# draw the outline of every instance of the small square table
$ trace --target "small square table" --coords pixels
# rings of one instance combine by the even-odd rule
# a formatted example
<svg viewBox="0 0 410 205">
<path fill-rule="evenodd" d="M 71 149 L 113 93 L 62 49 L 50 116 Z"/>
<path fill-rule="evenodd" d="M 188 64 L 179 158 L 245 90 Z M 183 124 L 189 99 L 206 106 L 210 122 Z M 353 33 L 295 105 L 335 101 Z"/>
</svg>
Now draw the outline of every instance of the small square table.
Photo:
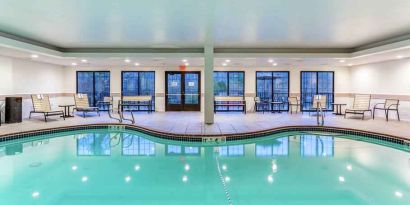
<svg viewBox="0 0 410 205">
<path fill-rule="evenodd" d="M 67 105 L 59 105 L 58 107 L 64 108 L 63 109 L 63 113 L 65 118 L 71 117 L 75 117 L 74 116 L 70 114 L 70 107 L 74 107 L 76 105 L 69 104 Z"/>
<path fill-rule="evenodd" d="M 281 113 L 281 108 L 283 108 L 284 102 L 278 101 L 269 102 L 271 103 L 271 112 L 274 113 L 276 112 Z"/>
<path fill-rule="evenodd" d="M 338 115 L 343 115 L 342 112 L 342 106 L 346 106 L 348 104 L 344 103 L 332 103 L 333 107 L 334 105 L 335 111 L 333 114 Z"/>
</svg>

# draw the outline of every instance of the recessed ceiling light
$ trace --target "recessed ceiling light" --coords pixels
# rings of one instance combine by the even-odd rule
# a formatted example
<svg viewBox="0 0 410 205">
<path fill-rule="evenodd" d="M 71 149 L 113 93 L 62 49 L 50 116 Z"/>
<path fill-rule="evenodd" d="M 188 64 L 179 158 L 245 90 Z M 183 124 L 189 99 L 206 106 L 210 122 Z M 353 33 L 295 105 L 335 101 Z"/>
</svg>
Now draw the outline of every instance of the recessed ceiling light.
<svg viewBox="0 0 410 205">
<path fill-rule="evenodd" d="M 222 66 L 227 66 L 227 63 L 222 63 Z"/>
<path fill-rule="evenodd" d="M 87 63 L 88 62 L 87 59 L 82 59 L 81 62 L 83 63 Z"/>
<path fill-rule="evenodd" d="M 403 58 L 403 56 L 402 55 L 398 55 L 398 56 L 395 57 L 399 59 Z"/>
<path fill-rule="evenodd" d="M 73 66 L 76 66 L 78 64 L 74 62 L 70 64 Z"/>
<path fill-rule="evenodd" d="M 33 54 L 32 53 L 31 58 L 37 58 L 40 57 L 36 54 Z"/>
<path fill-rule="evenodd" d="M 273 59 L 269 59 L 268 61 L 269 63 L 273 63 L 275 61 Z"/>
<path fill-rule="evenodd" d="M 125 59 L 124 62 L 126 63 L 130 63 L 130 59 Z"/>
<path fill-rule="evenodd" d="M 136 66 L 139 66 L 141 64 L 137 62 L 133 64 Z"/>
<path fill-rule="evenodd" d="M 353 66 L 353 64 L 348 64 L 349 67 Z"/>
<path fill-rule="evenodd" d="M 279 65 L 276 63 L 271 64 L 274 66 L 275 66 Z"/>
<path fill-rule="evenodd" d="M 182 62 L 186 63 L 187 61 L 187 59 L 183 59 Z"/>
<path fill-rule="evenodd" d="M 189 63 L 185 63 L 185 66 L 189 66 Z"/>
<path fill-rule="evenodd" d="M 227 59 L 224 61 L 227 63 L 231 62 L 231 60 Z"/>
<path fill-rule="evenodd" d="M 345 61 L 346 60 L 342 59 L 338 61 L 341 63 L 344 63 Z"/>
</svg>

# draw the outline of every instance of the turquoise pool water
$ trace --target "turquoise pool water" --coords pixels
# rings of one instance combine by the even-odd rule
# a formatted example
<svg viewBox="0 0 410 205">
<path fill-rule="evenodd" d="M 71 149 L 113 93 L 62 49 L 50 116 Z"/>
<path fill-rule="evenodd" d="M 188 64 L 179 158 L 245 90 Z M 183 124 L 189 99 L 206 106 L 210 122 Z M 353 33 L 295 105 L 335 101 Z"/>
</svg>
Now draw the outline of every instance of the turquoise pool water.
<svg viewBox="0 0 410 205">
<path fill-rule="evenodd" d="M 394 148 L 378 144 L 361 141 L 351 140 L 359 137 L 316 133 L 285 133 L 257 139 L 217 145 L 190 143 L 183 143 L 161 140 L 136 132 L 119 133 L 106 130 L 71 132 L 2 143 L 0 145 L 0 205 L 7 205 L 97 205 L 119 204 L 123 205 L 146 204 L 282 204 L 290 205 L 347 204 L 359 205 L 363 204 L 388 205 L 410 204 L 410 153 L 398 147 Z"/>
</svg>

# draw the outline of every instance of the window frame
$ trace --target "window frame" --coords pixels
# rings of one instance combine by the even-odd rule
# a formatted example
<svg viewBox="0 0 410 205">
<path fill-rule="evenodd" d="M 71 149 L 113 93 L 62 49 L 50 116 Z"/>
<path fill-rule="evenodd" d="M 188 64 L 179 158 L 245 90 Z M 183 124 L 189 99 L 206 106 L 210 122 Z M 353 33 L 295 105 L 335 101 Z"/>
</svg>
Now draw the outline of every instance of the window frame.
<svg viewBox="0 0 410 205">
<path fill-rule="evenodd" d="M 246 83 L 245 76 L 245 71 L 214 71 L 213 74 L 213 79 L 214 83 L 215 83 L 215 77 L 215 73 L 226 73 L 227 81 L 226 80 L 227 85 L 226 90 L 227 95 L 225 96 L 239 97 L 243 97 L 245 100 L 245 85 L 246 87 L 245 81 Z M 241 83 L 242 83 L 243 87 L 242 91 L 243 95 L 242 96 L 230 95 L 230 74 L 232 73 L 240 73 L 243 75 L 243 79 Z M 237 111 L 244 112 L 244 106 L 240 106 L 234 107 L 233 105 L 231 106 L 227 106 L 226 109 L 219 109 L 216 111 L 221 112 L 226 112 Z M 215 97 L 220 95 L 215 95 L 215 84 L 213 88 L 214 90 L 214 95 Z M 220 108 L 219 106 L 218 108 Z"/>
<path fill-rule="evenodd" d="M 137 96 L 139 96 L 141 95 L 140 82 L 140 73 L 153 73 L 154 75 L 153 81 L 154 79 L 153 87 L 154 85 L 153 90 L 152 101 L 151 111 L 155 111 L 155 92 L 156 86 L 155 88 L 156 79 L 156 75 L 155 71 L 137 71 L 132 70 L 128 71 L 121 71 L 121 99 L 124 95 L 123 96 L 124 90 L 124 83 L 123 85 L 124 79 L 124 73 L 138 73 L 137 84 L 138 85 Z M 147 110 L 141 110 L 140 107 L 141 106 L 135 106 L 135 107 L 132 111 L 147 111 L 148 109 L 147 107 Z M 135 109 L 136 108 L 138 109 Z"/>
<path fill-rule="evenodd" d="M 275 73 L 287 73 L 287 81 L 288 79 L 287 88 L 288 92 L 287 93 L 287 98 L 289 98 L 290 94 L 290 71 L 256 71 L 255 74 L 255 97 L 259 97 L 257 96 L 258 90 L 258 83 L 257 85 L 258 77 L 258 73 L 262 73 L 266 72 L 267 73 L 271 73 L 273 77 L 274 72 Z M 273 96 L 274 92 L 273 93 L 274 87 L 274 81 L 273 79 L 271 84 L 272 86 L 272 98 L 270 99 L 271 101 L 273 100 Z M 286 109 L 280 109 L 280 111 L 289 111 L 289 106 L 286 106 Z M 258 106 L 256 109 L 257 112 L 262 111 L 258 109 Z M 286 99 L 286 102 L 288 102 L 288 99 Z"/>
<path fill-rule="evenodd" d="M 111 96 L 111 72 L 109 71 L 100 70 L 98 71 L 76 71 L 76 92 L 78 95 L 79 91 L 79 86 L 78 77 L 79 73 L 92 73 L 93 77 L 93 105 L 91 102 L 90 105 L 91 106 L 97 107 L 98 106 L 97 104 L 98 102 L 96 98 L 95 97 L 96 82 L 95 84 L 96 75 L 94 74 L 99 73 L 108 73 L 109 75 L 109 96 Z M 100 109 L 101 111 L 105 111 L 104 110 Z"/>
<path fill-rule="evenodd" d="M 329 104 L 334 103 L 335 97 L 335 71 L 301 71 L 300 74 L 300 106 L 301 110 L 308 112 L 311 112 L 316 110 L 310 109 L 303 109 L 304 106 L 303 105 L 304 102 L 302 101 L 303 91 L 303 73 L 316 73 L 316 81 L 317 79 L 316 86 L 316 94 L 319 94 L 319 73 L 332 73 L 332 96 L 333 102 L 326 102 Z M 335 107 L 331 106 L 330 105 L 330 109 L 323 110 L 326 111 L 333 111 Z"/>
<path fill-rule="evenodd" d="M 245 72 L 243 71 L 214 71 L 213 74 L 216 73 L 227 73 L 227 96 L 231 96 L 229 92 L 230 90 L 230 85 L 229 80 L 230 82 L 229 78 L 230 79 L 229 77 L 230 73 L 241 73 L 243 74 L 243 78 L 242 82 L 243 86 L 243 96 L 236 96 L 239 97 L 245 97 Z M 214 81 L 214 77 L 213 75 L 213 79 Z M 215 90 L 214 91 L 215 93 Z"/>
</svg>

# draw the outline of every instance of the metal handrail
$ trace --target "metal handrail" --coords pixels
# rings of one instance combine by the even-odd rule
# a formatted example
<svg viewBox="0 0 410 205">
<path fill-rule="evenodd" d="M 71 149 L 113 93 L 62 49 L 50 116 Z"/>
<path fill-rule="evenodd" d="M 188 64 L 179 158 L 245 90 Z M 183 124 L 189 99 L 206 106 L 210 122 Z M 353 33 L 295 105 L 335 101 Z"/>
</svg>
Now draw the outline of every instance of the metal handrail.
<svg viewBox="0 0 410 205">
<path fill-rule="evenodd" d="M 114 119 L 119 121 L 119 123 L 122 123 L 122 119 L 121 116 L 120 111 L 118 111 L 119 117 L 120 118 L 117 118 L 111 115 L 113 114 L 110 113 L 114 113 L 114 106 L 111 106 L 111 109 L 108 110 L 108 114 L 111 119 Z"/>
<path fill-rule="evenodd" d="M 322 102 L 317 102 L 317 125 L 319 126 L 323 126 L 324 124 L 324 118 L 325 118 L 321 103 Z"/>
</svg>

